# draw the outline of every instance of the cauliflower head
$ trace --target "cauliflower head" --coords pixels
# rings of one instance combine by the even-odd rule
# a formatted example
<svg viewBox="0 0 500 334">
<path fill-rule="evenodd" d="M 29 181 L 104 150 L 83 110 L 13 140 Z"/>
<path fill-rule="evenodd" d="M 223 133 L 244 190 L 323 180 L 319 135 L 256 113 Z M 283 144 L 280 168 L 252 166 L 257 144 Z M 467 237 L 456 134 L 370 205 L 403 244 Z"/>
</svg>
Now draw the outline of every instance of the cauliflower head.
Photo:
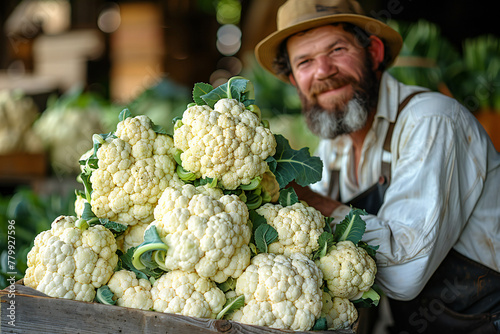
<svg viewBox="0 0 500 334">
<path fill-rule="evenodd" d="M 251 230 L 248 224 L 249 214 L 245 203 L 236 195 L 224 195 L 220 189 L 208 188 L 204 186 L 197 187 L 187 184 L 178 188 L 166 188 L 155 209 L 155 220 L 152 224 L 156 226 L 157 231 L 162 240 L 168 247 L 165 257 L 165 267 L 171 270 L 195 271 L 202 277 L 211 279 L 219 283 L 226 281 L 228 277 L 238 278 L 250 262 L 251 252 L 248 245 L 251 237 Z"/>
<path fill-rule="evenodd" d="M 296 252 L 300 252 L 309 256 L 318 249 L 318 238 L 324 232 L 325 220 L 321 212 L 312 207 L 307 206 L 300 202 L 298 202 L 292 205 L 284 207 L 278 204 L 267 203 L 255 210 L 266 219 L 267 223 L 275 228 L 279 235 L 278 240 L 269 245 L 269 253 L 289 255 Z"/>
<path fill-rule="evenodd" d="M 250 265 L 237 280 L 235 289 L 236 295 L 245 295 L 245 306 L 232 314 L 230 319 L 244 323 L 281 329 L 308 330 L 312 328 L 321 311 L 322 305 L 322 292 L 321 287 L 323 279 L 322 271 L 305 254 L 295 253 L 288 256 L 266 253 L 261 253 L 254 257 Z"/>
<path fill-rule="evenodd" d="M 107 284 L 109 288 L 114 294 L 113 298 L 118 306 L 128 307 L 145 310 L 150 310 L 153 306 L 153 301 L 151 291 L 152 286 L 149 280 L 142 278 L 138 279 L 134 272 L 122 269 L 122 270 L 115 272 L 111 277 Z"/>
<path fill-rule="evenodd" d="M 5 154 L 13 152 L 26 152 L 39 153 L 43 152 L 43 146 L 39 136 L 33 130 L 32 125 L 40 115 L 39 111 L 32 98 L 26 95 L 21 91 L 4 89 L 0 91 L 0 118 L 3 122 L 0 122 L 0 154 Z"/>
<path fill-rule="evenodd" d="M 316 261 L 317 264 L 322 271 L 328 288 L 333 296 L 354 300 L 360 298 L 364 292 L 368 291 L 373 284 L 377 270 L 376 263 L 363 248 L 357 246 L 350 241 L 340 241 L 327 254 Z"/>
<path fill-rule="evenodd" d="M 330 330 L 349 329 L 352 325 L 358 318 L 358 313 L 356 308 L 352 302 L 348 299 L 339 297 L 335 297 L 324 291 L 322 299 L 323 305 L 320 317 L 325 317 L 329 331 Z"/>
<path fill-rule="evenodd" d="M 153 211 L 164 189 L 170 186 L 183 184 L 175 172 L 176 165 L 173 155 L 173 141 L 170 136 L 156 133 L 153 128 L 153 124 L 147 116 L 141 115 L 133 118 L 129 117 L 118 123 L 115 134 L 116 138 L 108 137 L 97 152 L 98 168 L 92 172 L 90 180 L 92 184 L 91 205 L 94 214 L 99 218 L 104 218 L 127 225 L 134 225 L 138 223 L 150 223 L 153 219 Z"/>
<path fill-rule="evenodd" d="M 34 241 L 34 246 L 28 254 L 27 261 L 28 266 L 24 279 L 24 284 L 50 296 L 83 301 L 92 301 L 95 296 L 95 289 L 100 287 L 107 282 L 113 273 L 118 261 L 116 241 L 112 233 L 102 225 L 93 226 L 83 231 L 75 226 L 77 218 L 72 216 L 60 216 L 51 223 L 51 229 L 38 234 Z"/>
<path fill-rule="evenodd" d="M 179 270 L 173 270 L 161 276 L 153 285 L 151 292 L 153 300 L 153 309 L 158 312 L 173 313 L 189 316 L 204 318 L 215 318 L 217 314 L 221 311 L 226 301 L 225 295 L 212 280 L 201 277 L 195 272 L 187 272 Z"/>
<path fill-rule="evenodd" d="M 183 113 L 182 125 L 174 130 L 174 146 L 182 151 L 181 158 L 183 168 L 193 173 L 198 177 L 206 177 L 216 179 L 223 188 L 230 189 L 235 189 L 242 184 L 248 184 L 256 177 L 264 174 L 267 167 L 265 159 L 275 154 L 276 148 L 276 140 L 270 130 L 262 126 L 260 118 L 257 114 L 245 108 L 243 104 L 234 99 L 220 99 L 215 105 L 213 109 L 206 105 L 202 106 L 196 105 L 189 108 Z"/>
</svg>

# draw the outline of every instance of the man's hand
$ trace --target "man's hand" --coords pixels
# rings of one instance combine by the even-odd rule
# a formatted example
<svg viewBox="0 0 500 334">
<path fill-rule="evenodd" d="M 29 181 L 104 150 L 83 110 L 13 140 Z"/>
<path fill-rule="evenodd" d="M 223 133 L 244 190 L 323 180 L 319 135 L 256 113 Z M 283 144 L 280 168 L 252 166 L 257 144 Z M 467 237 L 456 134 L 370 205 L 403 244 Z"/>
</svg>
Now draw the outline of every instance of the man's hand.
<svg viewBox="0 0 500 334">
<path fill-rule="evenodd" d="M 299 199 L 305 201 L 309 205 L 315 208 L 321 212 L 325 216 L 330 216 L 333 211 L 343 203 L 332 199 L 323 195 L 317 193 L 313 191 L 308 187 L 302 187 L 292 181 L 291 185 L 294 189 Z"/>
</svg>

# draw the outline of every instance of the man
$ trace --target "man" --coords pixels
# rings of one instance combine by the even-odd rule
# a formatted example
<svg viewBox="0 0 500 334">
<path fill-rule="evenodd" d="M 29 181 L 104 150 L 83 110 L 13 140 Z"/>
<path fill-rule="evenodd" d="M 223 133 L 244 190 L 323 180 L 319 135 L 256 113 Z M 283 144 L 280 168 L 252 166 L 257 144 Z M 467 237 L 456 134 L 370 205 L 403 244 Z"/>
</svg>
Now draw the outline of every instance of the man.
<svg viewBox="0 0 500 334">
<path fill-rule="evenodd" d="M 282 80 L 295 86 L 302 101 L 304 115 L 311 130 L 322 138 L 317 152 L 324 162 L 323 179 L 309 189 L 297 189 L 298 195 L 327 215 L 342 219 L 350 209 L 350 204 L 367 210 L 369 214 L 363 217 L 367 224 L 364 240 L 372 245 L 380 245 L 377 255 L 378 272 L 377 283 L 390 299 L 396 333 L 497 333 L 500 329 L 500 156 L 483 129 L 469 111 L 453 99 L 425 89 L 401 84 L 384 71 L 397 57 L 402 44 L 401 36 L 384 23 L 364 15 L 359 4 L 353 0 L 289 0 L 278 10 L 277 21 L 278 30 L 259 43 L 256 48 L 256 56 L 261 65 Z"/>
</svg>

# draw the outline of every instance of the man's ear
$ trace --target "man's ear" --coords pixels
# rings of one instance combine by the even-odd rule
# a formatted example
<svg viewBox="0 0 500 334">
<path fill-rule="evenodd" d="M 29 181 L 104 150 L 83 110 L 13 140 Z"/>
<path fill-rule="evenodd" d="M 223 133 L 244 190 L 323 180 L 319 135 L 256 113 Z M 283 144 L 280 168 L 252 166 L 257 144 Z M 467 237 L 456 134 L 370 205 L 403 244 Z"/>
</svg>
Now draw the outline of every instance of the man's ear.
<svg viewBox="0 0 500 334">
<path fill-rule="evenodd" d="M 290 73 L 288 77 L 290 82 L 293 86 L 297 87 L 297 85 L 293 75 L 293 73 Z"/>
<path fill-rule="evenodd" d="M 376 36 L 372 35 L 370 37 L 370 45 L 368 48 L 369 53 L 372 58 L 373 64 L 373 70 L 374 70 L 378 69 L 380 64 L 383 60 L 385 55 L 384 45 L 381 39 Z"/>
</svg>

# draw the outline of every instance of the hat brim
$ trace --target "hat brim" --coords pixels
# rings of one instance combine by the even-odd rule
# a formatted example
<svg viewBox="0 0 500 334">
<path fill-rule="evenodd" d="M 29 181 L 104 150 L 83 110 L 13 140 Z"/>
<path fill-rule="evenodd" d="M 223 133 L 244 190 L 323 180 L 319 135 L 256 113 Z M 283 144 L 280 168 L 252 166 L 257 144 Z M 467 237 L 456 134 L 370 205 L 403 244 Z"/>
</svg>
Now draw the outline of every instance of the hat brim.
<svg viewBox="0 0 500 334">
<path fill-rule="evenodd" d="M 402 36 L 396 31 L 386 24 L 376 19 L 367 16 L 356 14 L 334 14 L 304 21 L 297 24 L 275 32 L 271 34 L 264 39 L 256 46 L 255 51 L 256 58 L 260 65 L 280 79 L 288 83 L 289 81 L 288 77 L 284 75 L 280 75 L 276 74 L 273 68 L 273 63 L 276 57 L 279 48 L 282 42 L 289 37 L 299 32 L 307 30 L 324 25 L 332 23 L 339 23 L 343 22 L 353 24 L 361 28 L 366 31 L 371 35 L 375 35 L 382 39 L 386 45 L 390 56 L 389 65 L 393 63 L 399 52 L 403 44 Z"/>
</svg>

